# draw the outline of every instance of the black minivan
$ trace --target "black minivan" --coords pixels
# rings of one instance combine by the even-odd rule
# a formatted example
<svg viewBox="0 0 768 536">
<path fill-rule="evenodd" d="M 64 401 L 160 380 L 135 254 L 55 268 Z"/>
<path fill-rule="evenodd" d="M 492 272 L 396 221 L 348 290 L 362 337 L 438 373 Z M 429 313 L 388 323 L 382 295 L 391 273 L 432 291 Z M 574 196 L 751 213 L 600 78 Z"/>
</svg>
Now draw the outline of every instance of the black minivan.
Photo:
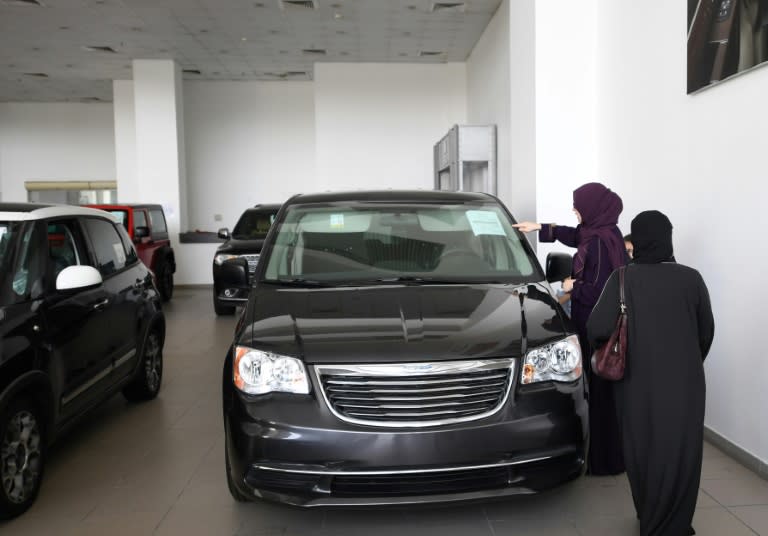
<svg viewBox="0 0 768 536">
<path fill-rule="evenodd" d="M 165 333 L 165 323 L 158 294 L 150 272 L 141 262 L 125 230 L 106 212 L 82 207 L 0 203 L 0 519 L 15 517 L 30 507 L 36 498 L 42 480 L 48 444 L 68 425 L 118 391 L 131 401 L 153 399 L 159 392 L 162 375 L 162 351 Z"/>
<path fill-rule="evenodd" d="M 214 309 L 217 315 L 233 315 L 237 305 L 246 303 L 249 287 L 240 283 L 240 275 L 238 266 L 241 262 L 247 273 L 251 275 L 255 272 L 266 236 L 280 208 L 280 204 L 261 204 L 244 211 L 231 233 L 226 227 L 218 230 L 218 237 L 226 241 L 216 250 L 213 262 L 213 297 Z M 240 261 L 236 263 L 228 262 L 234 260 Z"/>
<path fill-rule="evenodd" d="M 588 414 L 580 348 L 575 333 L 547 282 L 570 276 L 570 258 L 551 257 L 546 278 L 528 242 L 512 227 L 513 217 L 494 196 L 475 193 L 415 191 L 385 191 L 299 195 L 284 204 L 266 241 L 249 296 L 223 369 L 226 478 L 235 500 L 261 498 L 304 506 L 337 505 L 376 505 L 459 501 L 538 492 L 578 477 L 584 471 L 588 432 Z"/>
</svg>

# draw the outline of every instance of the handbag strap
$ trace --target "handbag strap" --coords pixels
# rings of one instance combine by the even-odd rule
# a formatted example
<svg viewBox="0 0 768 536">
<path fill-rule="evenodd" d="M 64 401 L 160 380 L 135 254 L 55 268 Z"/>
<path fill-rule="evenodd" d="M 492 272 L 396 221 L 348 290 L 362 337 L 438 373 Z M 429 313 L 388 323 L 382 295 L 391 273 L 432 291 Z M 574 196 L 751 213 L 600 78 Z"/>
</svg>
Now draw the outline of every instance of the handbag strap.
<svg viewBox="0 0 768 536">
<path fill-rule="evenodd" d="M 626 314 L 627 306 L 626 308 L 625 293 L 625 271 L 627 267 L 623 266 L 619 268 L 620 298 L 620 311 L 622 315 Z"/>
</svg>

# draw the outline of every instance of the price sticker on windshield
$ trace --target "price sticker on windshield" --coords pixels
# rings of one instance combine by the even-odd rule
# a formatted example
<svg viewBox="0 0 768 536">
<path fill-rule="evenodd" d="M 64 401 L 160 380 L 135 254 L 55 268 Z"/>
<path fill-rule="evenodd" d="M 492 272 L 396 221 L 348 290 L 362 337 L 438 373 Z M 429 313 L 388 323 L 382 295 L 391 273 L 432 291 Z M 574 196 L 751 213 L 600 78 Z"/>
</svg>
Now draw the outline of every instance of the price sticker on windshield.
<svg viewBox="0 0 768 536">
<path fill-rule="evenodd" d="M 344 214 L 330 214 L 330 228 L 335 229 L 344 229 Z"/>
<path fill-rule="evenodd" d="M 468 210 L 466 214 L 473 232 L 477 236 L 488 235 L 507 236 L 497 214 L 493 211 L 477 210 Z"/>
</svg>

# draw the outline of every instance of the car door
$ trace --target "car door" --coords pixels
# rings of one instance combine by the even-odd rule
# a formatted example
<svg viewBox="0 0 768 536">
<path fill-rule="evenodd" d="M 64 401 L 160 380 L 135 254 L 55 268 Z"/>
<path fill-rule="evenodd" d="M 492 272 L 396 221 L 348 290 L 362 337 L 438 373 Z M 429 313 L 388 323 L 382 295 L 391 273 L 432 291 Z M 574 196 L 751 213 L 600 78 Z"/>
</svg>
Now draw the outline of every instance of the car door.
<svg viewBox="0 0 768 536">
<path fill-rule="evenodd" d="M 60 405 L 60 416 L 65 420 L 76 415 L 91 405 L 104 394 L 112 368 L 110 349 L 110 337 L 111 321 L 108 307 L 110 298 L 104 285 L 88 289 L 60 292 L 56 290 L 56 278 L 66 267 L 78 265 L 94 265 L 83 230 L 78 219 L 73 217 L 42 222 L 46 232 L 47 292 L 44 309 L 45 326 L 44 331 L 47 344 L 50 349 L 50 377 Z"/>
<path fill-rule="evenodd" d="M 108 351 L 115 369 L 121 369 L 125 364 L 135 363 L 138 350 L 138 308 L 137 289 L 142 283 L 137 276 L 137 272 L 134 268 L 138 261 L 132 248 L 128 253 L 116 224 L 105 219 L 93 217 L 83 218 L 85 228 L 100 272 L 102 276 L 104 289 L 109 302 L 105 309 L 105 317 L 109 320 Z M 112 382 L 120 379 L 113 376 Z"/>
</svg>

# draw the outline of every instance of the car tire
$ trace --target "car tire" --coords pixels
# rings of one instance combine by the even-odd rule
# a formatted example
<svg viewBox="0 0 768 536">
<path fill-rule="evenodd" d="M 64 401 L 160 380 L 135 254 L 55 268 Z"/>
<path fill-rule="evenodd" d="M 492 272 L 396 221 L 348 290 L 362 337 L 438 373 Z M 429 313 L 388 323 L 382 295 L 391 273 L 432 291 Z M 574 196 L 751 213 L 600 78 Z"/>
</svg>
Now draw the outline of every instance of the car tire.
<svg viewBox="0 0 768 536">
<path fill-rule="evenodd" d="M 167 258 L 162 258 L 159 262 L 155 272 L 157 280 L 158 288 L 162 301 L 165 302 L 169 301 L 172 297 L 173 293 L 174 282 L 172 266 L 168 261 Z"/>
<path fill-rule="evenodd" d="M 214 293 L 213 302 L 214 308 L 216 315 L 221 316 L 229 316 L 234 315 L 236 307 L 231 305 L 223 305 Z"/>
<path fill-rule="evenodd" d="M 228 488 L 231 495 L 233 499 L 237 502 L 252 502 L 253 498 L 242 493 L 236 486 L 233 480 L 231 473 L 231 468 L 228 453 L 225 445 L 225 462 L 226 476 Z"/>
<path fill-rule="evenodd" d="M 20 397 L 10 403 L 0 415 L 0 519 L 11 519 L 24 513 L 34 502 L 40 489 L 44 470 L 46 450 L 44 414 L 32 400 L 26 397 Z"/>
<path fill-rule="evenodd" d="M 133 402 L 144 401 L 153 399 L 158 395 L 162 381 L 163 363 L 163 342 L 162 331 L 158 325 L 153 325 L 150 329 L 144 343 L 139 367 L 133 380 L 123 388 L 123 395 L 129 401 Z"/>
</svg>

